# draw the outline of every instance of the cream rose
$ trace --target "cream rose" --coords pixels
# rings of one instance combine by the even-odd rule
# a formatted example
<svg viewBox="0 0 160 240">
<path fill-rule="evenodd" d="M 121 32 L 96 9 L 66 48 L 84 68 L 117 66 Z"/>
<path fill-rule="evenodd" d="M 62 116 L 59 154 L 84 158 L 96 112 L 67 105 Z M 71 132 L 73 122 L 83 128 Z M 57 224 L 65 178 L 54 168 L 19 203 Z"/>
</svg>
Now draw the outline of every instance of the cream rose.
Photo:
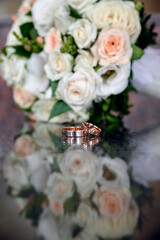
<svg viewBox="0 0 160 240">
<path fill-rule="evenodd" d="M 73 181 L 69 178 L 63 176 L 62 174 L 58 173 L 54 173 L 52 174 L 51 174 L 48 180 L 47 185 L 46 193 L 50 196 L 51 196 L 57 201 L 61 202 L 65 201 L 65 200 L 73 195 Z"/>
<path fill-rule="evenodd" d="M 99 161 L 101 165 L 102 172 L 101 176 L 98 180 L 99 184 L 104 187 L 117 188 L 125 188 L 129 189 L 130 187 L 130 182 L 128 174 L 128 169 L 127 165 L 124 160 L 117 158 L 115 158 L 113 159 L 108 156 L 104 156 L 106 157 L 101 157 L 100 156 Z"/>
<path fill-rule="evenodd" d="M 59 1 L 53 0 L 37 0 L 33 6 L 32 10 L 33 20 L 36 28 L 41 36 L 45 36 L 50 29 L 55 26 L 56 28 L 57 29 L 64 34 L 72 23 L 73 22 L 73 18 L 69 16 L 69 8 L 65 0 L 57 0 Z"/>
<path fill-rule="evenodd" d="M 84 67 L 88 66 L 86 67 L 95 67 L 97 65 L 97 61 L 89 51 L 81 50 L 79 50 L 78 53 L 79 53 L 75 60 L 76 65 L 74 69 L 76 72 L 78 69 L 79 68 Z"/>
<path fill-rule="evenodd" d="M 77 45 L 80 49 L 87 48 L 89 48 L 92 42 L 94 42 L 96 38 L 97 34 L 97 30 L 95 25 L 91 23 L 86 19 L 80 19 L 75 22 L 70 26 L 68 31 L 70 35 L 72 35 Z"/>
<path fill-rule="evenodd" d="M 4 57 L 2 55 L 3 61 L 1 64 L 1 70 L 3 78 L 5 79 L 8 85 L 10 85 L 22 83 L 26 75 L 26 71 L 25 66 L 27 62 L 28 61 L 24 58 L 19 57 L 15 55 L 12 55 L 10 58 Z"/>
<path fill-rule="evenodd" d="M 98 218 L 98 220 L 93 224 L 91 228 L 94 234 L 103 238 L 112 239 L 119 239 L 125 236 L 132 235 L 135 229 L 138 222 L 139 210 L 137 205 L 135 201 L 131 201 L 130 206 L 127 212 L 121 216 L 117 218 L 112 219 L 103 217 Z"/>
<path fill-rule="evenodd" d="M 111 64 L 125 64 L 129 62 L 132 56 L 132 54 L 133 50 L 132 50 L 130 42 L 128 33 L 122 30 L 115 28 L 106 27 L 101 31 L 97 40 L 93 47 L 92 46 L 91 51 L 94 56 L 99 62 L 100 66 L 107 66 Z"/>
<path fill-rule="evenodd" d="M 128 210 L 131 197 L 131 193 L 130 193 L 129 189 L 123 188 L 113 188 L 99 187 L 101 188 L 97 189 L 94 195 L 92 200 L 97 206 L 101 215 L 103 216 L 112 218 L 121 216 L 127 212 Z"/>
<path fill-rule="evenodd" d="M 97 97 L 102 98 L 106 98 L 113 94 L 114 95 L 118 94 L 124 91 L 128 84 L 128 80 L 130 73 L 130 62 L 126 64 L 116 65 L 113 64 L 105 67 L 100 68 L 97 72 L 101 77 L 101 82 L 98 86 L 96 90 Z"/>
<path fill-rule="evenodd" d="M 71 7 L 75 9 L 79 12 L 81 13 L 85 12 L 88 8 L 92 6 L 92 4 L 96 2 L 98 0 L 67 0 L 67 2 Z"/>
<path fill-rule="evenodd" d="M 55 50 L 51 52 L 49 56 L 48 62 L 45 66 L 44 68 L 47 76 L 49 79 L 53 81 L 58 80 L 65 76 L 67 72 L 68 73 L 72 71 L 72 69 L 73 57 L 69 54 L 66 53 L 62 54 L 59 50 Z"/>
<path fill-rule="evenodd" d="M 22 87 L 14 87 L 13 90 L 13 98 L 15 103 L 20 107 L 24 109 L 26 109 L 32 106 L 32 105 L 36 98 L 36 96 L 32 94 L 28 91 L 26 90 Z"/>
<path fill-rule="evenodd" d="M 36 145 L 34 141 L 30 136 L 25 134 L 25 135 L 20 136 L 17 140 L 16 138 L 15 145 L 15 153 L 19 156 L 26 156 L 32 154 L 36 149 Z"/>
<path fill-rule="evenodd" d="M 52 50 L 56 49 L 60 49 L 61 48 L 61 44 L 62 40 L 61 39 L 61 35 L 59 31 L 54 28 L 51 28 L 49 32 L 47 34 L 45 38 L 45 44 L 44 51 L 48 54 L 52 52 Z"/>
<path fill-rule="evenodd" d="M 95 93 L 97 84 L 100 80 L 99 79 L 99 75 L 91 68 L 78 68 L 78 71 L 73 74 L 68 74 L 61 80 L 59 82 L 56 93 L 57 97 L 62 99 L 76 112 L 88 107 L 92 104 L 92 102 L 96 97 Z"/>
<path fill-rule="evenodd" d="M 89 9 L 86 14 L 87 18 L 96 25 L 99 29 L 109 26 L 122 29 L 128 32 L 129 35 L 132 43 L 136 42 L 137 39 L 141 31 L 141 28 L 139 16 L 138 12 L 135 8 L 135 3 L 134 3 L 130 1 L 126 1 L 112 0 L 108 1 L 102 0 L 104 1 L 100 1 Z"/>
<path fill-rule="evenodd" d="M 77 147 L 71 147 L 65 152 L 63 157 L 60 163 L 60 168 L 65 177 L 70 177 L 76 183 L 78 190 L 78 191 L 83 198 L 88 197 L 95 188 L 95 184 L 97 180 L 99 177 L 100 172 L 99 171 L 99 166 L 96 160 L 97 160 L 96 156 L 90 152 Z"/>
</svg>

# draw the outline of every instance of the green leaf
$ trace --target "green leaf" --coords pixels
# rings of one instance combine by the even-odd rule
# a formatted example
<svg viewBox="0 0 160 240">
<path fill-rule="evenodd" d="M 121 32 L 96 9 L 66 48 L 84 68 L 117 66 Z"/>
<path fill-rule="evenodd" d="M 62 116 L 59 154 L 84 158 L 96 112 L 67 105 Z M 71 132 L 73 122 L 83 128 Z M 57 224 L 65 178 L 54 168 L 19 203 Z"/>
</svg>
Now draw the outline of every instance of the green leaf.
<svg viewBox="0 0 160 240">
<path fill-rule="evenodd" d="M 56 172 L 60 173 L 61 171 L 58 163 L 56 158 L 54 158 L 54 162 L 52 166 L 52 172 Z"/>
<path fill-rule="evenodd" d="M 65 213 L 71 213 L 76 212 L 80 203 L 80 196 L 78 192 L 76 191 L 78 190 L 76 190 L 73 195 L 73 196 L 67 199 L 64 203 L 64 209 Z"/>
<path fill-rule="evenodd" d="M 59 81 L 58 79 L 57 81 L 51 82 L 52 93 L 52 97 L 55 97 L 55 94 Z"/>
<path fill-rule="evenodd" d="M 1 50 L 2 54 L 5 54 L 3 55 L 7 56 L 7 45 L 5 48 L 4 46 Z"/>
<path fill-rule="evenodd" d="M 30 33 L 30 37 L 33 41 L 34 40 L 37 38 L 38 34 L 36 29 L 34 28 L 31 29 L 29 35 Z"/>
<path fill-rule="evenodd" d="M 30 11 L 26 13 L 26 16 L 32 16 L 32 12 Z"/>
<path fill-rule="evenodd" d="M 135 185 L 134 187 L 134 184 L 131 188 L 132 196 L 134 199 L 137 198 L 143 194 L 143 192 L 140 186 Z"/>
<path fill-rule="evenodd" d="M 119 118 L 111 114 L 107 113 L 106 118 L 106 120 L 112 123 L 116 123 L 119 122 Z"/>
<path fill-rule="evenodd" d="M 34 24 L 32 22 L 28 22 L 26 23 L 25 23 L 20 26 L 20 30 L 23 37 L 33 40 L 37 38 L 36 37 L 38 36 L 37 30 L 34 28 Z"/>
<path fill-rule="evenodd" d="M 27 198 L 31 195 L 36 193 L 35 189 L 32 187 L 31 187 L 21 190 L 17 197 L 23 198 Z"/>
<path fill-rule="evenodd" d="M 70 7 L 70 16 L 77 19 L 81 19 L 82 17 L 76 10 Z"/>
<path fill-rule="evenodd" d="M 59 149 L 61 149 L 62 145 L 61 138 L 55 135 L 51 132 L 49 130 L 49 134 L 53 144 L 55 144 L 53 145 Z"/>
<path fill-rule="evenodd" d="M 101 68 L 103 67 L 99 65 L 95 67 L 94 68 L 94 69 L 96 72 Z"/>
<path fill-rule="evenodd" d="M 52 119 L 52 118 L 68 111 L 72 110 L 65 102 L 60 100 L 60 101 L 57 102 L 53 107 L 50 115 L 48 120 Z"/>
<path fill-rule="evenodd" d="M 15 50 L 14 54 L 20 56 L 28 58 L 30 58 L 31 54 L 31 52 L 26 51 L 23 46 L 17 45 L 18 46 L 13 46 L 13 47 Z"/>
<path fill-rule="evenodd" d="M 26 23 L 25 23 L 20 26 L 20 30 L 23 37 L 29 38 L 30 36 L 30 30 L 34 28 L 34 26 L 32 22 L 28 22 Z"/>
<path fill-rule="evenodd" d="M 135 6 L 136 10 L 139 12 L 144 8 L 144 4 L 143 3 L 138 1 Z"/>
<path fill-rule="evenodd" d="M 132 60 L 131 58 L 132 61 L 137 60 L 141 58 L 143 56 L 144 52 L 141 48 L 135 45 L 132 45 L 133 51 Z"/>
</svg>

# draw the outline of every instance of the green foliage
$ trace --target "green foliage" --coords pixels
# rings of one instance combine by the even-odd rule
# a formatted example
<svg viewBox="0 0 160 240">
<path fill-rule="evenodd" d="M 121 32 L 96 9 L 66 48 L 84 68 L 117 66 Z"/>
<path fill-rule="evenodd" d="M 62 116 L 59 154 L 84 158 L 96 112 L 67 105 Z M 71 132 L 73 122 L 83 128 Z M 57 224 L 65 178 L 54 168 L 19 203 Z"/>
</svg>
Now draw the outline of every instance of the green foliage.
<svg viewBox="0 0 160 240">
<path fill-rule="evenodd" d="M 71 110 L 71 109 L 64 101 L 60 100 L 61 101 L 57 101 L 56 103 L 53 107 L 51 111 L 51 113 L 48 120 L 53 119 L 51 118 L 55 118 L 54 117 L 66 112 Z"/>
<path fill-rule="evenodd" d="M 73 56 L 75 56 L 77 54 L 78 50 L 77 45 L 76 45 L 73 37 L 69 35 L 70 36 L 66 37 L 65 41 L 62 41 L 62 45 L 61 50 L 60 48 L 61 53 L 68 53 L 72 55 Z"/>
<path fill-rule="evenodd" d="M 143 3 L 138 1 L 135 6 L 135 7 L 138 12 L 142 12 L 140 11 L 144 8 L 144 4 Z"/>
<path fill-rule="evenodd" d="M 52 97 L 55 97 L 55 93 L 59 82 L 59 80 L 51 82 L 50 82 L 52 90 Z"/>
<path fill-rule="evenodd" d="M 131 61 L 132 59 L 132 61 L 140 59 L 144 54 L 144 51 L 139 47 L 135 45 L 132 45 L 133 53 Z"/>
<path fill-rule="evenodd" d="M 149 27 L 148 21 L 150 20 L 151 16 L 152 15 L 146 15 L 144 11 L 144 7 L 143 7 L 140 12 L 141 25 L 142 27 L 141 33 L 136 43 L 136 45 L 143 49 L 145 49 L 148 45 L 152 45 L 156 44 L 156 41 L 157 33 L 154 31 L 155 25 L 154 23 L 150 24 L 150 25 Z"/>
<path fill-rule="evenodd" d="M 60 173 L 61 171 L 58 163 L 56 158 L 54 158 L 54 161 L 52 165 L 52 172 L 56 172 Z"/>
<path fill-rule="evenodd" d="M 71 7 L 70 8 L 70 16 L 77 19 L 81 19 L 82 17 L 76 10 Z"/>
<path fill-rule="evenodd" d="M 112 95 L 108 98 L 99 102 L 94 102 L 94 105 L 90 113 L 90 121 L 100 126 L 103 123 L 108 125 L 110 126 L 107 126 L 108 131 L 112 131 L 117 129 L 119 127 L 121 120 L 123 116 L 129 114 L 129 109 L 132 105 L 129 104 L 129 92 L 132 91 L 136 92 L 135 88 L 130 84 L 129 84 L 127 88 L 120 94 L 116 95 Z"/>
<path fill-rule="evenodd" d="M 26 13 L 26 16 L 32 16 L 32 12 L 30 11 Z"/>
<path fill-rule="evenodd" d="M 65 213 L 71 213 L 76 212 L 80 203 L 80 196 L 77 190 L 78 189 L 76 189 L 72 197 L 68 198 L 64 203 L 64 209 Z"/>
<path fill-rule="evenodd" d="M 31 197 L 29 202 L 28 203 L 20 213 L 20 215 L 24 215 L 27 218 L 31 220 L 32 220 L 32 222 L 33 226 L 37 226 L 39 221 L 39 219 L 43 211 L 43 209 L 42 204 L 46 202 L 47 203 L 48 201 L 46 195 L 43 193 L 38 193 L 32 196 Z"/>
<path fill-rule="evenodd" d="M 53 145 L 59 149 L 63 148 L 62 147 L 61 138 L 55 135 L 51 132 L 49 132 L 50 137 L 52 141 Z"/>
<path fill-rule="evenodd" d="M 34 27 L 33 22 L 29 22 L 25 23 L 20 26 L 20 30 L 23 37 L 26 38 L 30 39 L 31 40 L 36 39 L 36 38 L 38 35 L 37 31 Z"/>
</svg>

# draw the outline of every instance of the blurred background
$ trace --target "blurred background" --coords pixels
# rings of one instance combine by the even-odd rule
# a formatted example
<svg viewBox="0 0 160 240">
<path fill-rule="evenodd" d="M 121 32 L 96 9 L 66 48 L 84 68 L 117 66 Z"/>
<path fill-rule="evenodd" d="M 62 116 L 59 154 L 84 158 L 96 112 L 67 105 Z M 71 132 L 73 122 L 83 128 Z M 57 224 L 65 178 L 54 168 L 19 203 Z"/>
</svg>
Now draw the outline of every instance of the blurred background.
<svg viewBox="0 0 160 240">
<path fill-rule="evenodd" d="M 0 0 L 0 15 L 2 16 L 4 14 L 11 14 L 15 13 L 18 7 L 22 1 L 23 0 Z M 144 2 L 146 7 L 146 11 L 149 13 L 160 13 L 160 0 L 142 0 L 142 2 Z"/>
</svg>

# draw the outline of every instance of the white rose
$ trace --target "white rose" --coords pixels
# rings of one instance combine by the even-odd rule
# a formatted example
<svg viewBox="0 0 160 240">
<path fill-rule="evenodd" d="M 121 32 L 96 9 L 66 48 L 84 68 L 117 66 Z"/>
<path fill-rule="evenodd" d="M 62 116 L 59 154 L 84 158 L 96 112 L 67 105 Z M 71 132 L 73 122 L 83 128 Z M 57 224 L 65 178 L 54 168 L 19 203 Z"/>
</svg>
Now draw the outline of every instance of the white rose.
<svg viewBox="0 0 160 240">
<path fill-rule="evenodd" d="M 92 23 L 91 23 L 86 19 L 80 19 L 75 22 L 70 26 L 68 31 L 70 35 L 72 35 L 77 45 L 80 49 L 87 48 L 89 48 L 91 44 L 91 43 L 95 41 L 97 35 L 97 31 L 96 26 Z"/>
<path fill-rule="evenodd" d="M 92 4 L 96 2 L 98 0 L 67 0 L 67 2 L 71 7 L 75 9 L 79 12 L 82 13 L 88 9 L 88 8 L 92 6 Z"/>
<path fill-rule="evenodd" d="M 94 5 L 91 9 L 90 8 L 86 14 L 86 15 L 92 23 L 93 22 L 97 27 L 98 28 L 103 28 L 107 26 L 109 26 L 119 28 L 124 30 L 128 32 L 130 36 L 131 40 L 133 44 L 137 39 L 141 31 L 140 19 L 139 18 L 138 12 L 135 8 L 135 4 L 133 2 L 129 1 L 125 1 L 113 0 L 107 1 L 103 0 Z"/>
<path fill-rule="evenodd" d="M 121 238 L 125 236 L 132 235 L 135 229 L 138 222 L 139 210 L 137 205 L 135 201 L 132 201 L 128 210 L 125 214 L 117 218 L 112 219 L 101 217 L 92 225 L 93 233 L 103 238 L 114 239 Z"/>
<path fill-rule="evenodd" d="M 46 209 L 41 216 L 40 219 L 38 227 L 38 234 L 39 236 L 43 236 L 46 240 L 60 240 L 60 238 L 58 232 L 57 223 L 55 218 L 52 212 L 48 209 Z M 53 237 L 54 235 L 54 239 Z"/>
<path fill-rule="evenodd" d="M 13 153 L 11 153 L 5 161 L 4 164 L 4 176 L 7 181 L 7 184 L 13 188 L 13 193 L 17 194 L 20 191 L 24 188 L 28 187 L 29 185 L 29 173 L 28 168 L 26 163 L 23 159 L 19 158 L 18 157 L 18 156 Z"/>
<path fill-rule="evenodd" d="M 51 111 L 53 107 L 56 102 L 55 100 L 39 100 L 35 102 L 32 108 L 33 114 L 34 114 L 37 121 L 48 122 L 48 119 L 50 115 Z M 62 123 L 74 121 L 75 122 L 82 122 L 88 119 L 89 118 L 89 114 L 85 112 L 80 112 L 76 113 L 72 111 L 68 111 L 68 112 L 61 114 L 51 119 L 50 122 L 55 123 Z"/>
<path fill-rule="evenodd" d="M 117 158 L 115 158 L 113 159 L 108 156 L 103 157 L 99 158 L 99 161 L 101 165 L 102 169 L 102 174 L 98 181 L 102 186 L 108 187 L 123 188 L 123 187 L 128 188 L 130 187 L 130 182 L 129 177 L 127 172 L 128 168 L 127 165 L 124 160 Z"/>
<path fill-rule="evenodd" d="M 19 57 L 15 55 L 13 55 L 9 58 L 5 57 L 3 57 L 3 62 L 1 64 L 1 70 L 3 78 L 5 79 L 8 85 L 18 84 L 22 83 L 26 75 L 26 71 L 25 66 L 27 62 L 27 60 L 25 58 Z"/>
<path fill-rule="evenodd" d="M 88 107 L 92 104 L 92 102 L 96 97 L 96 86 L 99 81 L 99 75 L 91 68 L 78 68 L 78 71 L 73 74 L 68 74 L 61 80 L 59 82 L 56 93 L 57 97 L 61 98 L 76 112 Z"/>
<path fill-rule="evenodd" d="M 95 67 L 97 65 L 97 61 L 89 51 L 82 50 L 78 50 L 78 54 L 79 53 L 75 60 L 75 63 L 76 65 L 74 69 L 76 72 L 78 69 L 79 68 L 84 67 L 88 66 L 86 67 Z"/>
<path fill-rule="evenodd" d="M 100 68 L 97 72 L 101 77 L 101 82 L 98 86 L 96 90 L 97 97 L 104 98 L 104 99 L 108 97 L 113 94 L 114 95 L 118 94 L 124 91 L 128 84 L 128 80 L 130 73 L 130 62 L 126 64 L 116 65 L 108 65 L 110 66 Z"/>
<path fill-rule="evenodd" d="M 53 50 L 50 54 L 48 59 L 48 63 L 45 66 L 45 71 L 48 78 L 53 81 L 61 79 L 63 77 L 68 73 L 72 71 L 73 58 L 70 54 L 64 53 L 62 53 L 58 50 Z"/>
<path fill-rule="evenodd" d="M 46 62 L 45 55 L 44 56 L 42 52 L 41 54 L 32 54 L 32 55 L 27 64 L 27 69 L 28 71 L 25 80 L 24 84 L 24 88 L 28 91 L 29 91 L 33 94 L 39 97 L 40 94 L 41 96 L 41 92 L 44 92 L 47 88 L 49 84 L 49 80 L 47 78 L 45 73 L 44 68 Z"/>
<path fill-rule="evenodd" d="M 47 185 L 46 193 L 50 196 L 51 196 L 57 201 L 61 202 L 65 201 L 65 200 L 73 195 L 73 181 L 69 178 L 64 176 L 60 173 L 55 173 L 51 174 L 48 180 Z"/>
<path fill-rule="evenodd" d="M 30 181 L 31 183 L 38 192 L 42 192 L 45 190 L 48 178 L 50 174 L 50 167 L 49 163 L 45 160 L 46 156 L 48 156 L 48 152 L 46 150 L 42 149 L 38 151 L 37 151 L 30 155 L 26 157 L 26 161 L 28 165 L 28 167 L 30 174 Z"/>
<path fill-rule="evenodd" d="M 78 190 L 78 191 L 83 198 L 89 196 L 94 189 L 95 188 L 95 184 L 97 180 L 99 177 L 99 167 L 96 160 L 97 159 L 95 155 L 88 151 L 84 151 L 82 148 L 74 147 L 70 147 L 64 154 L 64 155 L 60 163 L 60 168 L 65 177 L 70 177 L 76 183 Z"/>
<path fill-rule="evenodd" d="M 45 36 L 50 29 L 51 27 L 55 26 L 58 30 L 64 34 L 72 23 L 73 22 L 73 18 L 69 16 L 69 10 L 68 5 L 67 5 L 65 0 L 58 0 L 60 1 L 52 0 L 37 0 L 33 6 L 32 10 L 33 20 L 36 28 L 41 36 Z"/>
<path fill-rule="evenodd" d="M 92 208 L 88 205 L 82 202 L 79 206 L 78 209 L 76 213 L 75 220 L 77 223 L 79 225 L 83 227 L 90 227 L 92 223 L 93 224 L 96 221 L 98 217 L 98 213 Z"/>
</svg>

